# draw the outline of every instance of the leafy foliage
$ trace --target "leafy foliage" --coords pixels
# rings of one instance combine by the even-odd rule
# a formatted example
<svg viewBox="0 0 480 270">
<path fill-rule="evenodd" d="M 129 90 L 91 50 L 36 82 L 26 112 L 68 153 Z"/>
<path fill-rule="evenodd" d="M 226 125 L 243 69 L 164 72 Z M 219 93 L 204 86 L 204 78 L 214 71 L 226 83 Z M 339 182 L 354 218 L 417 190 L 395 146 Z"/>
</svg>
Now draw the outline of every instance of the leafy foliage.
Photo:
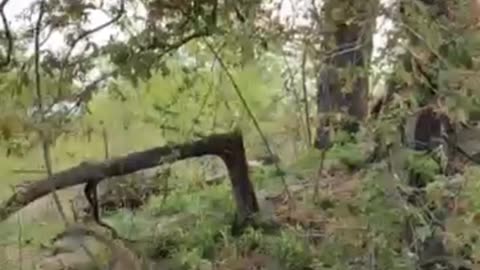
<svg viewBox="0 0 480 270">
<path fill-rule="evenodd" d="M 249 168 L 261 204 L 262 214 L 279 223 L 276 231 L 250 228 L 237 239 L 229 233 L 235 210 L 227 176 L 221 176 L 221 183 L 209 186 L 205 172 L 213 174 L 225 171 L 203 157 L 173 164 L 166 193 L 152 198 L 145 207 L 135 213 L 119 210 L 105 217 L 122 235 L 141 240 L 137 251 L 153 260 L 174 260 L 176 269 L 241 269 L 246 266 L 292 269 L 412 269 L 418 261 L 405 251 L 405 219 L 411 218 L 420 224 L 415 228 L 413 237 L 423 241 L 435 231 L 422 212 L 406 202 L 410 189 L 406 176 L 411 171 L 429 182 L 425 190 L 427 202 L 438 207 L 448 203 L 445 240 L 454 254 L 465 253 L 465 243 L 474 259 L 480 258 L 477 226 L 479 222 L 478 168 L 468 164 L 460 192 L 451 188 L 456 182 L 441 173 L 439 164 L 429 154 L 407 151 L 400 143 L 400 125 L 410 113 L 427 104 L 447 112 L 456 123 L 473 120 L 480 110 L 478 96 L 478 31 L 468 26 L 464 1 L 449 6 L 450 18 L 431 16 L 434 10 L 419 1 L 405 1 L 402 13 L 391 17 L 402 25 L 392 35 L 388 48 L 379 58 L 392 57 L 397 40 L 406 39 L 404 55 L 395 62 L 390 81 L 396 88 L 383 113 L 376 119 L 367 119 L 356 136 L 337 129 L 331 147 L 326 154 L 325 166 L 319 171 L 321 152 L 311 148 L 310 134 L 318 119 L 311 116 L 312 84 L 325 61 L 339 50 L 334 43 L 318 46 L 325 33 L 349 25 L 372 23 L 370 14 L 384 12 L 375 1 L 326 1 L 327 13 L 322 13 L 316 5 L 311 7 L 308 26 L 288 26 L 277 21 L 264 1 L 144 1 L 124 0 L 99 2 L 83 1 L 38 0 L 28 7 L 29 19 L 19 19 L 25 24 L 9 34 L 5 26 L 0 33 L 0 147 L 0 200 L 11 194 L 11 188 L 26 177 L 36 179 L 45 175 L 45 142 L 49 148 L 54 171 L 67 168 L 84 160 L 99 160 L 154 146 L 182 142 L 235 128 L 242 129 L 249 161 L 269 153 L 266 144 L 280 157 L 280 163 Z M 40 202 L 24 209 L 19 220 L 12 219 L 0 225 L 0 246 L 9 251 L 28 247 L 38 254 L 46 241 L 60 229 L 62 223 Z M 343 91 L 350 91 L 356 78 L 368 75 L 372 68 L 347 66 L 341 73 Z M 385 157 L 373 164 L 368 161 L 374 138 L 378 137 Z M 296 207 L 292 210 L 277 195 L 285 189 L 285 182 Z M 63 36 L 64 46 L 47 46 L 51 32 Z M 31 51 L 37 31 L 45 42 L 39 51 Z M 93 13 L 106 15 L 104 24 L 92 25 Z M 319 200 L 313 200 L 313 184 L 318 178 L 320 185 Z M 292 61 L 290 56 L 299 50 L 305 59 Z M 8 35 L 15 41 L 12 54 L 8 54 Z M 61 191 L 62 202 L 72 197 L 71 191 Z M 106 28 L 120 30 L 115 36 L 107 37 Z M 39 67 L 35 69 L 34 56 L 40 57 Z M 40 111 L 38 84 L 44 111 Z M 321 25 L 324 16 L 333 24 Z M 21 260 L 7 257 L 8 262 Z M 40 12 L 43 19 L 37 22 Z"/>
</svg>

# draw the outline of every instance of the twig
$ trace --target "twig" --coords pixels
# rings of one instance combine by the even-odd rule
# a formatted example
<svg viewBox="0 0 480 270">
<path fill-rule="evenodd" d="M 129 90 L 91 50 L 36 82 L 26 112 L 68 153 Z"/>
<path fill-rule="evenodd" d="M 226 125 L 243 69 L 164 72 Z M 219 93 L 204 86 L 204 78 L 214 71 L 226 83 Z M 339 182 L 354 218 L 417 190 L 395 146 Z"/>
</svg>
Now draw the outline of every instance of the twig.
<svg viewBox="0 0 480 270">
<path fill-rule="evenodd" d="M 46 119 L 43 111 L 43 99 L 41 86 L 40 67 L 39 61 L 40 53 L 40 36 L 42 19 L 44 15 L 45 10 L 45 1 L 42 0 L 40 3 L 40 7 L 39 14 L 36 25 L 35 30 L 35 76 L 36 92 L 38 100 L 38 106 L 42 122 Z M 48 176 L 50 177 L 52 174 L 52 168 L 50 150 L 50 146 L 48 140 L 45 135 L 45 131 L 40 128 L 39 132 L 42 139 L 42 144 L 44 161 Z M 55 191 L 55 187 L 53 185 L 51 192 L 58 211 L 66 226 L 68 226 L 68 221 L 62 207 L 59 197 Z"/>
<path fill-rule="evenodd" d="M 52 27 L 51 27 L 48 33 L 42 41 L 40 41 L 40 47 L 41 47 L 49 40 L 55 29 Z"/>
<path fill-rule="evenodd" d="M 64 57 L 62 62 L 62 66 L 59 77 L 58 84 L 58 96 L 61 96 L 61 91 L 62 83 L 64 78 L 66 66 L 69 59 L 74 49 L 79 42 L 90 35 L 102 30 L 107 27 L 120 20 L 123 15 L 125 11 L 125 0 L 121 0 L 120 5 L 120 9 L 118 13 L 115 17 L 108 21 L 104 23 L 82 33 L 74 40 L 73 41 L 67 53 Z"/>
<path fill-rule="evenodd" d="M 241 92 L 240 88 L 233 77 L 233 76 L 226 65 L 223 60 L 215 49 L 205 37 L 203 39 L 208 48 L 214 56 L 219 63 L 224 72 L 230 81 L 235 91 L 247 113 L 251 119 L 265 146 L 267 150 L 269 155 L 274 156 L 274 152 L 273 152 L 267 139 L 260 126 L 258 121 L 253 113 L 250 108 L 247 102 Z M 274 163 L 277 172 L 281 180 L 284 187 L 284 191 L 287 196 L 289 203 L 293 203 L 293 198 L 289 190 L 288 185 L 281 169 L 277 160 Z"/>
</svg>

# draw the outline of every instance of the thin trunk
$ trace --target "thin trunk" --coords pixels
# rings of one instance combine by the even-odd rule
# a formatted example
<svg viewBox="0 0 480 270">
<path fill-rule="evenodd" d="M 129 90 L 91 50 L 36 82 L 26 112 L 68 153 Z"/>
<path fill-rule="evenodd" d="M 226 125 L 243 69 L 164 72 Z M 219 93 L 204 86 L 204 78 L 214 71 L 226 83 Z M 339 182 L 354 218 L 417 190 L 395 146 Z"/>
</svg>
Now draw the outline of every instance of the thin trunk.
<svg viewBox="0 0 480 270">
<path fill-rule="evenodd" d="M 305 48 L 302 57 L 301 75 L 302 79 L 302 90 L 304 110 L 306 127 L 307 141 L 308 145 L 312 145 L 312 137 L 311 130 L 309 101 L 307 88 L 306 77 L 306 69 L 307 55 L 307 51 Z"/>
<path fill-rule="evenodd" d="M 255 45 L 252 41 L 252 36 L 254 32 L 254 26 L 257 10 L 261 3 L 261 1 L 255 0 L 249 0 L 251 1 L 246 1 L 247 3 L 237 5 L 238 12 L 242 12 L 244 13 L 240 15 L 244 17 L 244 20 L 242 26 L 243 30 L 240 36 L 241 60 L 241 66 L 243 67 L 247 65 L 255 59 Z M 242 11 L 240 9 L 242 6 Z"/>
<path fill-rule="evenodd" d="M 104 148 L 104 156 L 105 160 L 109 159 L 110 158 L 109 149 L 109 145 L 108 134 L 106 129 L 104 126 L 102 133 Z"/>
</svg>

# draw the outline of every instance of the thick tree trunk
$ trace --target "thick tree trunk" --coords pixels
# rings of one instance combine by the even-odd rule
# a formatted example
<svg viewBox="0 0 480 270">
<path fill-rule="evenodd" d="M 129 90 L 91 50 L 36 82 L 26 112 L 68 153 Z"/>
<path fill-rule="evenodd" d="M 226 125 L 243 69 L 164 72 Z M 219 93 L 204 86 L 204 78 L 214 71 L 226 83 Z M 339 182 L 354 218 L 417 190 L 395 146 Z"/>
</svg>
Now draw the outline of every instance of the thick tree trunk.
<svg viewBox="0 0 480 270">
<path fill-rule="evenodd" d="M 237 220 L 241 222 L 248 219 L 253 214 L 260 211 L 253 186 L 248 175 L 248 170 L 242 134 L 238 131 L 232 133 L 212 135 L 201 140 L 189 143 L 170 146 L 158 147 L 143 151 L 133 153 L 120 157 L 100 162 L 84 162 L 75 167 L 53 174 L 51 177 L 28 183 L 24 187 L 17 191 L 7 200 L 0 205 L 0 221 L 7 219 L 10 215 L 36 200 L 50 193 L 53 187 L 57 190 L 93 181 L 101 181 L 110 177 L 123 175 L 188 158 L 206 155 L 217 155 L 224 161 L 228 169 L 238 213 Z"/>
<path fill-rule="evenodd" d="M 368 108 L 368 79 L 367 70 L 372 47 L 372 32 L 375 19 L 374 12 L 377 4 L 376 0 L 361 1 L 347 0 L 327 0 L 324 4 L 323 10 L 324 26 L 329 34 L 325 35 L 323 40 L 322 49 L 327 52 L 326 59 L 322 64 L 318 79 L 317 90 L 317 106 L 320 122 L 316 133 L 315 148 L 324 149 L 330 144 L 329 131 L 332 127 L 332 114 L 340 113 L 347 118 L 339 124 L 348 131 L 355 132 L 359 121 L 363 120 L 367 114 Z M 344 125 L 347 123 L 354 123 L 354 125 Z"/>
</svg>

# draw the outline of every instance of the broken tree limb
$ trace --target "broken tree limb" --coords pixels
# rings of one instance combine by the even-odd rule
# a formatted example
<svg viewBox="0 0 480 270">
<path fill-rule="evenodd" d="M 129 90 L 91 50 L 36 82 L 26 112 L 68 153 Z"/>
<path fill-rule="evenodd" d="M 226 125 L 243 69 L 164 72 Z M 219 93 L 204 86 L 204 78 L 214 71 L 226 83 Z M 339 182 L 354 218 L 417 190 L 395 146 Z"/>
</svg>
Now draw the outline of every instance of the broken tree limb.
<svg viewBox="0 0 480 270">
<path fill-rule="evenodd" d="M 52 186 L 57 190 L 93 181 L 101 181 L 107 178 L 128 174 L 145 169 L 193 157 L 208 155 L 218 155 L 224 162 L 228 170 L 238 213 L 237 219 L 244 220 L 259 210 L 257 199 L 251 182 L 248 175 L 248 170 L 242 134 L 239 130 L 229 133 L 215 134 L 193 142 L 182 144 L 152 148 L 144 151 L 134 152 L 124 156 L 99 162 L 83 162 L 76 166 L 66 170 L 55 173 L 50 177 L 31 182 L 15 192 L 12 196 L 0 205 L 0 221 L 4 221 L 11 215 L 34 201 L 49 194 Z"/>
</svg>

